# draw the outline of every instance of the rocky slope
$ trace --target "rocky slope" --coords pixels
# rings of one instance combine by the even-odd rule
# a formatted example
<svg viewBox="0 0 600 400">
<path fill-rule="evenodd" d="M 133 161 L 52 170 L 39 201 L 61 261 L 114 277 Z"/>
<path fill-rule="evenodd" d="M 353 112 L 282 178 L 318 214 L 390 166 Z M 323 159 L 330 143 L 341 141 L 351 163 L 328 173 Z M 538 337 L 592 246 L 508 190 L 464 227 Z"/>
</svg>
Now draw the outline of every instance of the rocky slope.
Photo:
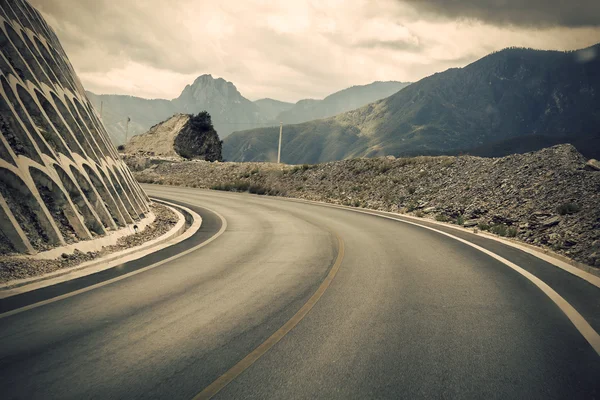
<svg viewBox="0 0 600 400">
<path fill-rule="evenodd" d="M 301 198 L 388 211 L 407 213 L 491 231 L 500 235 L 513 237 L 531 244 L 548 248 L 589 265 L 600 267 L 600 171 L 586 165 L 586 160 L 572 145 L 561 145 L 531 153 L 514 155 L 501 158 L 480 158 L 475 156 L 354 159 L 315 165 L 290 166 L 265 163 L 229 163 L 177 162 L 128 156 L 126 161 L 140 182 L 241 191 Z"/>
<path fill-rule="evenodd" d="M 284 127 L 282 160 L 288 163 L 314 163 L 355 157 L 391 155 L 400 156 L 468 153 L 481 156 L 504 155 L 522 151 L 534 150 L 560 143 L 572 143 L 587 157 L 600 158 L 600 67 L 600 43 L 590 48 L 574 52 L 544 51 L 511 48 L 487 56 L 463 68 L 455 68 L 433 75 L 413 84 L 385 99 L 330 118 Z M 224 142 L 224 157 L 232 161 L 272 161 L 278 138 L 278 128 L 261 128 L 232 134 Z"/>
<path fill-rule="evenodd" d="M 155 156 L 194 159 L 199 159 L 207 161 L 222 161 L 222 143 L 212 125 L 209 113 L 203 112 L 195 116 L 190 114 L 177 114 L 166 120 L 154 126 L 146 133 L 133 137 L 125 147 L 125 152 Z"/>
</svg>

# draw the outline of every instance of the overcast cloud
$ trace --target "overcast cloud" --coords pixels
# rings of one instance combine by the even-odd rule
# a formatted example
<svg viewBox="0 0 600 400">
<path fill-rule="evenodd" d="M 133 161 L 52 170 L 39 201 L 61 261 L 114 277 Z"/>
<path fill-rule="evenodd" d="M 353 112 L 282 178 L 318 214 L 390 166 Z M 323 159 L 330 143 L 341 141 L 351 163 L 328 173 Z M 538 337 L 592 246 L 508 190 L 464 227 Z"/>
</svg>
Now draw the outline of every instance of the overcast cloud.
<svg viewBox="0 0 600 400">
<path fill-rule="evenodd" d="M 461 67 L 492 51 L 512 46 L 567 50 L 586 47 L 600 41 L 600 1 L 528 0 L 470 0 L 458 1 L 436 0 L 281 0 L 228 0 L 212 1 L 190 0 L 30 0 L 43 14 L 57 33 L 85 87 L 93 92 L 127 94 L 151 98 L 173 98 L 200 74 L 207 73 L 233 82 L 243 95 L 253 100 L 264 96 L 292 102 L 302 98 L 319 98 L 348 86 L 382 80 L 414 81 L 451 67 Z"/>
</svg>

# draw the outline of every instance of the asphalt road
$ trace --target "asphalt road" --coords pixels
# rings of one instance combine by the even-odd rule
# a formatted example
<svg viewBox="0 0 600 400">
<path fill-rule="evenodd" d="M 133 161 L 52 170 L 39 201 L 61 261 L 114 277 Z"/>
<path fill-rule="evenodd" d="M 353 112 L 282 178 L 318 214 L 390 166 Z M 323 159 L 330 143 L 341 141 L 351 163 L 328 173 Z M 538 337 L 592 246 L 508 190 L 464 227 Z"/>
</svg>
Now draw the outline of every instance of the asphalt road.
<svg viewBox="0 0 600 400">
<path fill-rule="evenodd" d="M 343 241 L 344 255 L 336 275 L 313 308 L 284 337 L 214 396 L 219 399 L 358 398 L 466 398 L 587 399 L 600 397 L 600 357 L 566 316 L 537 286 L 499 261 L 463 243 L 420 227 L 341 209 L 257 196 L 179 188 L 146 186 L 149 194 L 205 208 L 202 213 L 206 221 L 226 220 L 226 231 L 207 246 L 163 265 L 101 287 L 0 319 L 0 398 L 5 399 L 109 399 L 192 399 L 285 325 L 313 296 L 332 273 Z M 530 255 L 485 238 L 461 235 L 530 271 L 550 285 L 584 317 L 596 331 L 600 331 L 600 289 Z M 217 233 L 220 223 L 209 223 L 200 230 L 205 238 Z"/>
</svg>

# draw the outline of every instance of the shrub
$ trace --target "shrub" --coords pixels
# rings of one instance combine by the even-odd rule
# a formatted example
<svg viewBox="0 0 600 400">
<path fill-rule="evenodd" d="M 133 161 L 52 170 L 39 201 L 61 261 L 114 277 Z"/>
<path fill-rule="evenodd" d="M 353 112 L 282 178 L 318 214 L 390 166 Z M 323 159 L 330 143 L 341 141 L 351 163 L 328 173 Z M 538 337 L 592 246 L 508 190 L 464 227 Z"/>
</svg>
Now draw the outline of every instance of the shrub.
<svg viewBox="0 0 600 400">
<path fill-rule="evenodd" d="M 457 217 L 456 222 L 457 225 L 462 225 L 460 226 L 464 225 L 464 217 L 461 215 Z"/>
<path fill-rule="evenodd" d="M 415 217 L 416 216 L 420 218 L 422 218 L 424 215 L 423 211 L 419 210 L 415 213 Z"/>
<path fill-rule="evenodd" d="M 411 202 L 406 205 L 406 207 L 408 212 L 410 212 L 414 211 L 417 207 L 417 203 L 413 202 Z"/>
<path fill-rule="evenodd" d="M 573 203 L 565 203 L 560 205 L 559 205 L 556 210 L 561 215 L 574 214 L 580 211 L 581 207 L 577 204 Z"/>
<path fill-rule="evenodd" d="M 229 191 L 242 192 L 248 191 L 250 184 L 246 182 L 240 181 L 236 181 L 234 182 L 223 183 L 212 185 L 210 188 L 213 190 Z"/>
<path fill-rule="evenodd" d="M 481 221 L 478 225 L 478 228 L 483 231 L 487 231 L 490 230 L 490 225 L 486 223 L 482 222 Z"/>
<path fill-rule="evenodd" d="M 378 169 L 381 174 L 388 172 L 391 168 L 391 167 L 392 166 L 387 163 L 382 163 L 379 167 Z"/>
<path fill-rule="evenodd" d="M 503 237 L 507 236 L 508 232 L 508 228 L 507 225 L 503 224 L 495 224 L 490 227 L 490 232 L 491 232 L 498 235 Z"/>
<path fill-rule="evenodd" d="M 125 146 L 123 145 L 118 145 L 117 148 L 118 151 L 123 151 L 125 150 Z"/>
<path fill-rule="evenodd" d="M 416 187 L 412 186 L 409 186 L 408 189 L 408 193 L 412 195 L 413 194 L 416 192 Z"/>
<path fill-rule="evenodd" d="M 435 220 L 441 222 L 448 222 L 449 220 L 449 219 L 446 215 L 442 214 L 438 214 L 435 216 Z"/>
<path fill-rule="evenodd" d="M 268 189 L 263 186 L 259 184 L 253 184 L 248 187 L 248 191 L 251 193 L 259 195 L 263 195 L 267 193 L 268 191 Z"/>
<path fill-rule="evenodd" d="M 517 235 L 517 228 L 515 227 L 509 227 L 507 232 L 507 236 L 510 237 L 516 237 Z"/>
</svg>

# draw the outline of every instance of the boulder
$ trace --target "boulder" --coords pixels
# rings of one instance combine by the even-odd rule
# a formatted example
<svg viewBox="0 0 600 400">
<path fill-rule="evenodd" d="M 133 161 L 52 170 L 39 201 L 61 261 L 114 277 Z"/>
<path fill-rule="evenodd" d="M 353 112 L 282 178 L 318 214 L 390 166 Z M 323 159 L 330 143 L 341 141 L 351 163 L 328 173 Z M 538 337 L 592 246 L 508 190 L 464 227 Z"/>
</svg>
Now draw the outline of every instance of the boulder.
<svg viewBox="0 0 600 400">
<path fill-rule="evenodd" d="M 126 152 L 132 154 L 139 153 L 147 155 L 151 153 L 155 156 L 164 157 L 182 157 L 188 159 L 198 159 L 208 161 L 222 161 L 222 142 L 213 127 L 210 115 L 205 111 L 195 116 L 188 114 L 178 114 L 154 126 L 146 133 L 132 137 L 125 147 Z"/>
<path fill-rule="evenodd" d="M 542 226 L 547 228 L 555 226 L 559 224 L 561 220 L 562 219 L 558 216 L 554 216 L 545 219 L 541 221 L 541 224 Z"/>
<path fill-rule="evenodd" d="M 586 165 L 586 169 L 596 171 L 600 171 L 600 161 L 599 161 L 595 159 L 591 159 L 587 161 Z"/>
<path fill-rule="evenodd" d="M 479 220 L 475 219 L 470 219 L 472 220 L 468 220 L 463 223 L 463 226 L 467 228 L 470 227 L 474 227 L 478 225 L 479 224 Z"/>
</svg>

